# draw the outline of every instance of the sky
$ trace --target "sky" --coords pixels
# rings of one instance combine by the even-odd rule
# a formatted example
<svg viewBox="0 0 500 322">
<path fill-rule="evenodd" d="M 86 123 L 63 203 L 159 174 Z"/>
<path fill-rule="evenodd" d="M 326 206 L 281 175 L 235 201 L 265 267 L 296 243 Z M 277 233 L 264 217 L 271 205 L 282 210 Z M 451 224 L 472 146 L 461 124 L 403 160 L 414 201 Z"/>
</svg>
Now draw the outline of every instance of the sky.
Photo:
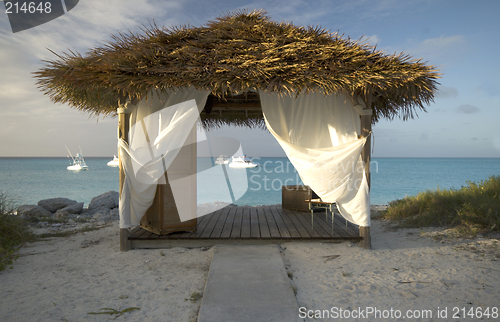
<svg viewBox="0 0 500 322">
<path fill-rule="evenodd" d="M 203 25 L 208 21 L 236 9 L 265 9 L 273 20 L 291 22 L 299 26 L 318 26 L 354 39 L 361 39 L 390 54 L 404 52 L 438 67 L 442 73 L 439 90 L 434 102 L 427 106 L 427 113 L 421 111 L 418 118 L 406 121 L 399 119 L 379 121 L 373 128 L 373 157 L 500 157 L 500 19 L 500 1 L 440 0 L 352 0 L 330 1 L 280 0 L 276 1 L 142 0 L 80 0 L 77 6 L 62 16 L 45 24 L 16 33 L 12 32 L 4 6 L 0 5 L 0 121 L 0 156 L 67 156 L 65 145 L 74 153 L 81 148 L 85 156 L 111 156 L 117 153 L 117 118 L 91 117 L 68 106 L 53 103 L 37 89 L 32 73 L 43 66 L 43 59 L 57 59 L 48 49 L 58 53 L 70 50 L 84 54 L 89 49 L 111 41 L 111 35 L 129 31 L 140 32 L 140 27 L 154 21 L 158 26 Z M 286 156 L 275 140 L 266 130 L 226 127 L 208 133 L 208 137 L 227 136 L 239 139 L 247 156 Z"/>
</svg>

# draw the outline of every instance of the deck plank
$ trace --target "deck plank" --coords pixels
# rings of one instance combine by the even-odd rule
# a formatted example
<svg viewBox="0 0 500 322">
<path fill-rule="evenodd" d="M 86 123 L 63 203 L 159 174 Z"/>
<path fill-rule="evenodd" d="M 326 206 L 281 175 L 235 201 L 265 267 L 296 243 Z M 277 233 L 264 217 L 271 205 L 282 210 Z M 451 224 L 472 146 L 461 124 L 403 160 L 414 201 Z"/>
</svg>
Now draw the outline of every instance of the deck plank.
<svg viewBox="0 0 500 322">
<path fill-rule="evenodd" d="M 293 223 L 289 217 L 283 210 L 280 206 L 276 206 L 272 208 L 280 217 L 286 226 L 289 233 L 292 238 L 299 238 L 302 236 L 301 235 L 298 231 Z"/>
<path fill-rule="evenodd" d="M 346 231 L 345 226 L 345 221 L 343 217 L 339 214 L 335 214 L 334 217 L 334 222 L 335 236 L 337 237 L 348 238 L 352 236 Z M 330 230 L 329 231 L 331 232 L 331 215 L 329 212 L 328 219 L 328 223 L 326 224 L 329 228 Z M 324 223 L 324 217 L 320 218 L 319 217 L 319 221 Z M 358 234 L 360 233 L 356 233 L 356 235 Z"/>
<path fill-rule="evenodd" d="M 138 226 L 131 230 L 129 234 L 132 238 L 133 235 L 134 237 L 138 235 L 142 234 L 142 230 L 140 226 Z"/>
<path fill-rule="evenodd" d="M 291 223 L 292 222 L 299 233 L 301 238 L 307 238 L 307 239 L 311 238 L 311 234 L 303 224 L 297 217 L 294 212 L 291 211 L 283 208 L 282 207 L 283 215 L 290 219 Z"/>
<path fill-rule="evenodd" d="M 243 207 L 237 207 L 236 209 L 236 213 L 234 218 L 233 227 L 231 233 L 230 238 L 241 238 L 242 227 Z"/>
<path fill-rule="evenodd" d="M 311 214 L 308 212 L 300 212 L 293 210 L 292 211 L 296 216 L 297 218 L 307 230 L 311 236 L 311 238 L 321 238 L 322 236 L 318 233 L 316 229 L 313 229 L 311 223 L 311 218 L 310 220 Z"/>
<path fill-rule="evenodd" d="M 275 206 L 274 206 L 269 207 L 269 208 L 274 218 L 280 232 L 282 238 L 291 238 L 291 235 L 289 231 L 282 218 L 278 212 Z"/>
<path fill-rule="evenodd" d="M 221 209 L 221 213 L 211 233 L 207 238 L 219 238 L 223 230 L 228 214 L 230 210 L 230 207 L 223 207 L 225 208 Z M 206 238 L 204 237 L 202 236 L 202 238 Z"/>
<path fill-rule="evenodd" d="M 168 242 L 174 240 L 196 240 L 231 239 L 260 240 L 264 242 L 268 240 L 311 240 L 318 239 L 322 240 L 335 239 L 360 239 L 358 226 L 348 222 L 346 230 L 345 220 L 339 213 L 335 214 L 334 231 L 333 236 L 331 230 L 331 214 L 325 219 L 324 213 L 320 212 L 315 213 L 314 224 L 314 229 L 311 229 L 310 213 L 290 210 L 275 206 L 240 207 L 234 206 L 229 206 L 221 209 L 204 208 L 205 212 L 212 212 L 198 219 L 198 228 L 196 232 L 182 232 L 161 236 L 155 234 L 139 227 L 131 231 L 129 239 L 137 241 L 134 245 L 144 245 L 148 241 L 155 242 L 156 247 L 160 247 L 162 241 Z"/>
<path fill-rule="evenodd" d="M 155 234 L 149 231 L 144 229 L 142 233 L 136 238 L 139 239 L 146 239 L 153 238 L 155 237 L 151 235 L 155 235 Z"/>
<path fill-rule="evenodd" d="M 335 232 L 333 236 L 332 237 L 332 233 L 331 220 L 327 223 L 325 220 L 325 213 L 321 212 L 317 213 L 315 213 L 314 220 L 314 228 L 322 237 L 323 238 L 331 238 L 335 236 Z"/>
<path fill-rule="evenodd" d="M 314 217 L 314 225 L 316 229 L 316 224 L 318 224 L 318 231 L 322 231 L 323 235 L 327 234 L 328 236 L 337 238 L 342 236 L 343 233 L 339 228 L 337 221 L 334 221 L 334 230 L 332 234 L 332 225 L 331 218 L 332 218 L 329 213 L 325 220 L 325 214 L 320 212 L 321 213 L 316 213 Z"/>
<path fill-rule="evenodd" d="M 189 238 L 199 238 L 203 232 L 207 229 L 209 223 L 212 219 L 212 217 L 216 216 L 216 211 L 211 211 L 211 212 L 198 219 L 199 223 L 198 222 L 197 230 L 190 235 Z M 216 208 L 212 209 L 213 210 Z"/>
<path fill-rule="evenodd" d="M 263 207 L 257 207 L 256 210 L 258 218 L 260 234 L 260 238 L 271 238 L 271 236 L 268 224 L 267 225 L 267 220 L 265 215 Z"/>
<path fill-rule="evenodd" d="M 194 232 L 187 232 L 183 233 L 178 236 L 179 239 L 188 239 L 192 236 L 195 237 L 199 234 L 202 233 L 205 228 L 208 221 L 207 218 L 210 218 L 210 215 L 206 215 L 200 218 L 197 218 L 197 230 Z"/>
<path fill-rule="evenodd" d="M 352 235 L 359 235 L 359 228 L 354 224 L 350 222 L 349 222 L 339 214 L 338 216 L 339 218 L 339 226 L 341 226 L 344 231 L 351 236 Z M 346 221 L 347 223 L 347 230 L 346 227 Z M 337 216 L 336 219 L 337 221 Z"/>
<path fill-rule="evenodd" d="M 223 229 L 220 235 L 220 238 L 230 238 L 234 220 L 235 218 L 236 208 L 234 207 L 228 207 L 229 209 L 229 211 L 225 221 Z"/>
<path fill-rule="evenodd" d="M 281 235 L 277 225 L 273 216 L 270 210 L 270 207 L 263 207 L 264 214 L 268 225 L 271 237 L 272 238 L 281 238 Z"/>
<path fill-rule="evenodd" d="M 250 212 L 249 216 L 250 220 L 250 230 L 251 234 L 250 237 L 253 238 L 259 238 L 261 237 L 260 233 L 259 222 L 259 217 L 257 211 L 257 209 L 255 207 L 251 207 L 249 210 Z"/>
<path fill-rule="evenodd" d="M 241 231 L 241 238 L 250 238 L 251 236 L 251 228 L 250 209 L 247 207 L 240 207 L 242 208 L 242 212 Z"/>
<path fill-rule="evenodd" d="M 219 209 L 211 214 L 205 216 L 210 216 L 208 223 L 203 232 L 204 233 L 201 233 L 199 237 L 202 238 L 206 238 L 210 237 L 211 234 L 214 229 L 217 222 L 223 211 L 223 209 Z"/>
<path fill-rule="evenodd" d="M 348 230 L 346 230 L 345 222 L 345 218 L 344 218 L 339 214 L 335 214 L 335 220 L 334 218 L 335 225 L 335 229 L 341 237 L 350 237 L 351 235 Z M 355 233 L 355 235 L 359 235 L 359 231 Z"/>
</svg>

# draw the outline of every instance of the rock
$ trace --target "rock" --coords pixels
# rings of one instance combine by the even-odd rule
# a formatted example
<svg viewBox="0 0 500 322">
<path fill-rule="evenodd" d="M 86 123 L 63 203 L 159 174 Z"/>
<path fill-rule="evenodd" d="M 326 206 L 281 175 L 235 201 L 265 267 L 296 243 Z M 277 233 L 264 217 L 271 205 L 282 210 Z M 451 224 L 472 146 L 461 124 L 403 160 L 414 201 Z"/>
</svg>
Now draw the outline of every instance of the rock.
<svg viewBox="0 0 500 322">
<path fill-rule="evenodd" d="M 56 218 L 63 218 L 69 216 L 65 213 L 62 213 L 58 211 L 54 214 L 55 219 Z"/>
<path fill-rule="evenodd" d="M 101 210 L 93 214 L 92 218 L 98 221 L 102 221 L 106 222 L 116 220 L 120 219 L 119 218 L 119 209 L 117 208 L 115 208 L 111 210 L 107 209 L 107 211 L 103 211 L 102 207 Z"/>
<path fill-rule="evenodd" d="M 106 207 L 97 207 L 99 208 L 89 209 L 88 209 L 82 212 L 82 214 L 90 217 L 96 214 L 97 213 L 101 213 L 101 215 L 105 215 L 107 216 L 111 209 L 110 209 Z"/>
<path fill-rule="evenodd" d="M 55 216 L 57 218 L 70 216 L 68 215 L 72 214 L 81 214 L 83 209 L 83 203 L 84 202 L 80 203 L 73 204 L 63 208 L 56 211 Z"/>
<path fill-rule="evenodd" d="M 17 215 L 20 216 L 41 217 L 48 216 L 52 216 L 52 213 L 45 209 L 37 205 L 24 205 L 17 208 Z"/>
<path fill-rule="evenodd" d="M 93 198 L 90 203 L 88 207 L 89 210 L 92 210 L 96 208 L 100 208 L 104 207 L 110 209 L 112 209 L 118 207 L 119 203 L 119 196 L 118 192 L 114 191 L 110 191 Z"/>
<path fill-rule="evenodd" d="M 109 213 L 110 220 L 119 220 L 119 208 L 116 208 L 112 209 Z"/>
<path fill-rule="evenodd" d="M 58 210 L 77 203 L 77 201 L 68 199 L 69 198 L 50 198 L 52 199 L 47 199 L 41 200 L 38 202 L 38 206 L 42 207 L 52 213 L 54 213 Z"/>
<path fill-rule="evenodd" d="M 68 212 L 70 214 L 79 214 L 82 212 L 84 203 L 83 202 L 75 204 L 66 207 L 60 210 Z"/>
<path fill-rule="evenodd" d="M 100 218 L 107 217 L 109 215 L 110 209 L 109 209 L 102 207 L 98 209 L 100 210 L 94 212 L 92 218 L 96 219 L 97 221 Z"/>
</svg>

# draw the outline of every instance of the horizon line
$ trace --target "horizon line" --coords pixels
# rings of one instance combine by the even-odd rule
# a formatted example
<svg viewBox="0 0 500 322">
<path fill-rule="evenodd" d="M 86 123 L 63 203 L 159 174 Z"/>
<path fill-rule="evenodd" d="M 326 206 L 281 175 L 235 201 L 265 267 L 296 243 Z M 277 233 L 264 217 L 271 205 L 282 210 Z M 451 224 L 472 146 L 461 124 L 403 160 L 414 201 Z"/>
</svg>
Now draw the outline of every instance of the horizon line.
<svg viewBox="0 0 500 322">
<path fill-rule="evenodd" d="M 477 159 L 492 158 L 490 159 L 500 158 L 500 156 L 373 156 L 370 158 L 398 158 L 405 159 L 428 158 L 448 158 L 452 159 L 455 158 L 459 158 L 466 159 L 464 158 L 473 159 Z M 0 156 L 0 158 L 69 158 L 69 156 Z M 251 156 L 248 158 L 289 158 L 286 156 Z M 112 158 L 112 156 L 84 156 L 84 158 Z M 218 158 L 215 156 L 197 156 L 197 158 Z"/>
</svg>

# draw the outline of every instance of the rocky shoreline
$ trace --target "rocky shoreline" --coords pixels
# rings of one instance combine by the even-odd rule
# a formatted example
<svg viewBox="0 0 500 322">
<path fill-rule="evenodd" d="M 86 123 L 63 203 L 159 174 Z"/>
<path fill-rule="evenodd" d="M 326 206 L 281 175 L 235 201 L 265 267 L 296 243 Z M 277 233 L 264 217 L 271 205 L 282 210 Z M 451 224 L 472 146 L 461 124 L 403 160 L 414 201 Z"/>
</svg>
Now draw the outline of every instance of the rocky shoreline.
<svg viewBox="0 0 500 322">
<path fill-rule="evenodd" d="M 87 229 L 95 229 L 107 226 L 110 222 L 119 220 L 119 194 L 115 191 L 108 191 L 92 199 L 87 208 L 84 208 L 84 203 L 65 198 L 53 198 L 40 200 L 36 205 L 22 205 L 17 208 L 17 216 L 23 218 L 32 223 L 28 226 L 37 235 L 52 234 L 60 232 L 73 231 L 75 232 Z"/>
</svg>

